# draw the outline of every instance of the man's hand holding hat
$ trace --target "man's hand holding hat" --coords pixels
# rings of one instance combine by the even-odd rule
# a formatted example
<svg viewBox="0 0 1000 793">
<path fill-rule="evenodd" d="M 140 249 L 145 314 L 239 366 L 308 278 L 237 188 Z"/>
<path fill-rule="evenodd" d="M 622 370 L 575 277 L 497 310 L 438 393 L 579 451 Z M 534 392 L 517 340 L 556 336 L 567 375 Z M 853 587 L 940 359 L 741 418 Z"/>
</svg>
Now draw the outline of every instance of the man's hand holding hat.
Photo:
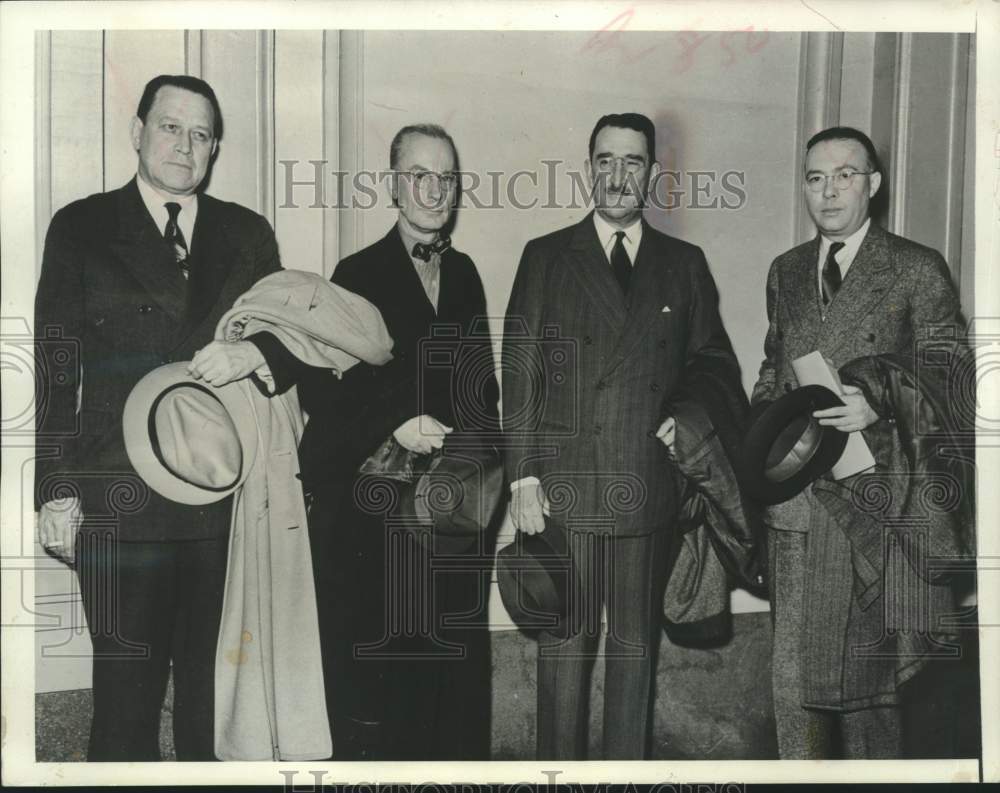
<svg viewBox="0 0 1000 793">
<path fill-rule="evenodd" d="M 820 419 L 820 425 L 834 427 L 842 432 L 848 433 L 863 430 L 877 421 L 879 417 L 866 400 L 860 388 L 846 384 L 841 387 L 841 398 L 845 405 L 818 410 L 813 412 L 813 417 Z"/>
<path fill-rule="evenodd" d="M 190 363 L 187 371 L 193 378 L 202 380 L 214 386 L 222 386 L 248 376 L 265 365 L 265 358 L 256 345 L 248 341 L 227 342 L 223 341 L 213 341 L 197 352 Z"/>
</svg>

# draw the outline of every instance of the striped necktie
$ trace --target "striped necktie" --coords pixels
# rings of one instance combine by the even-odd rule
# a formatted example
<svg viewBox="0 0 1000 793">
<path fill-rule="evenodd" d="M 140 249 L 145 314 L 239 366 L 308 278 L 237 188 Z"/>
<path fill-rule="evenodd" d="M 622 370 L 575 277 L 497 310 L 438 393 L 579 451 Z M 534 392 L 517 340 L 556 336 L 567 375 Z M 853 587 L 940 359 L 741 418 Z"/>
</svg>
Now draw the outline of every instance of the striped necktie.
<svg viewBox="0 0 1000 793">
<path fill-rule="evenodd" d="M 190 269 L 190 263 L 188 247 L 183 234 L 177 222 L 181 207 L 177 202 L 168 202 L 164 205 L 168 212 L 169 218 L 164 231 L 164 238 L 170 245 L 181 273 L 185 279 L 189 279 Z"/>
</svg>

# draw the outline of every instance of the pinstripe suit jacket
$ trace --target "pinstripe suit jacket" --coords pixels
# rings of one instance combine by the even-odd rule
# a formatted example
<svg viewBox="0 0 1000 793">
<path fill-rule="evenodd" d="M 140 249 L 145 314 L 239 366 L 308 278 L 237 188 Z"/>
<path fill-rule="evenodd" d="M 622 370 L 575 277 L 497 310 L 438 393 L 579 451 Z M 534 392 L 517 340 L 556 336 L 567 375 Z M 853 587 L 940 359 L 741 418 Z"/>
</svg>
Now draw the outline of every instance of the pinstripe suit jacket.
<svg viewBox="0 0 1000 793">
<path fill-rule="evenodd" d="M 643 534 L 670 526 L 677 507 L 675 469 L 655 432 L 670 411 L 669 400 L 682 389 L 688 367 L 705 364 L 721 370 L 737 385 L 740 371 L 718 312 L 716 288 L 700 248 L 668 236 L 645 224 L 633 269 L 628 301 L 623 295 L 600 243 L 590 214 L 582 222 L 529 242 L 523 252 L 508 306 L 503 349 L 502 401 L 508 478 L 512 481 L 528 476 L 539 477 L 555 512 L 574 528 L 628 535 Z"/>
</svg>

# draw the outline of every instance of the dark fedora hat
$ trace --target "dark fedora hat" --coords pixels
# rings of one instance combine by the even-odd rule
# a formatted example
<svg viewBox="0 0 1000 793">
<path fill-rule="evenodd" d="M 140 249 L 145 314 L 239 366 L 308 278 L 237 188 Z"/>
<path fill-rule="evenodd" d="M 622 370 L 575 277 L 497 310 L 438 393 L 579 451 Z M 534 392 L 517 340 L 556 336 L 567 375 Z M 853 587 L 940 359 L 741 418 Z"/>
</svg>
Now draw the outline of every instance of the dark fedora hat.
<svg viewBox="0 0 1000 793">
<path fill-rule="evenodd" d="M 830 426 L 823 426 L 812 415 L 813 411 L 844 405 L 842 401 L 831 389 L 818 385 L 807 385 L 789 392 L 767 407 L 751 426 L 744 439 L 741 478 L 747 492 L 762 503 L 777 504 L 791 499 L 812 482 L 829 471 L 843 454 L 849 434 Z"/>
<path fill-rule="evenodd" d="M 578 632 L 581 624 L 582 604 L 582 590 L 579 574 L 570 554 L 568 534 L 565 528 L 558 522 L 546 517 L 544 531 L 533 535 L 518 531 L 513 543 L 501 548 L 497 555 L 497 573 L 500 595 L 509 615 L 518 627 L 529 632 L 544 631 L 560 638 L 565 638 Z"/>
<path fill-rule="evenodd" d="M 496 444 L 489 438 L 473 433 L 455 433 L 446 437 L 443 447 L 427 455 L 409 451 L 391 436 L 364 462 L 359 471 L 355 497 L 365 511 L 385 514 L 393 525 L 415 535 L 420 544 L 442 554 L 465 553 L 493 524 L 506 489 L 502 459 Z M 394 497 L 387 500 L 384 496 L 386 485 L 391 485 Z"/>
<path fill-rule="evenodd" d="M 441 453 L 435 455 L 413 488 L 413 511 L 422 521 L 433 521 L 437 532 L 446 536 L 471 537 L 479 535 L 491 521 L 500 502 L 504 487 L 504 470 L 499 452 L 493 444 L 478 442 L 461 445 L 449 438 L 445 442 Z"/>
</svg>

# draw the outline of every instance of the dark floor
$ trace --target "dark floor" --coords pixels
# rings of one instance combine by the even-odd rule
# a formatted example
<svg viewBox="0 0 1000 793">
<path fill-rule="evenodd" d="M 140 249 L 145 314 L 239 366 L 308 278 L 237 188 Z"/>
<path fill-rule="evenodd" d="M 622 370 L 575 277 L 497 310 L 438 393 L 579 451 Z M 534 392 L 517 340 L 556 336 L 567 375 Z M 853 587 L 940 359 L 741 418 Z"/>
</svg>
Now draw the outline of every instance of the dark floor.
<svg viewBox="0 0 1000 793">
<path fill-rule="evenodd" d="M 709 650 L 684 649 L 664 640 L 658 667 L 653 759 L 772 759 L 776 757 L 770 678 L 770 614 L 756 613 L 734 616 L 734 637 L 725 647 Z M 924 758 L 979 757 L 979 699 L 977 649 L 970 639 L 961 659 L 938 664 L 916 679 L 907 708 L 907 756 Z M 493 632 L 493 760 L 533 760 L 534 732 L 535 643 L 518 632 Z M 90 690 L 80 690 L 36 695 L 36 750 L 38 761 L 84 761 L 90 716 Z M 599 715 L 602 709 L 603 662 L 597 661 L 591 700 L 592 754 L 600 745 Z M 161 748 L 164 759 L 174 759 L 171 726 L 171 692 L 168 688 L 161 729 Z"/>
</svg>

